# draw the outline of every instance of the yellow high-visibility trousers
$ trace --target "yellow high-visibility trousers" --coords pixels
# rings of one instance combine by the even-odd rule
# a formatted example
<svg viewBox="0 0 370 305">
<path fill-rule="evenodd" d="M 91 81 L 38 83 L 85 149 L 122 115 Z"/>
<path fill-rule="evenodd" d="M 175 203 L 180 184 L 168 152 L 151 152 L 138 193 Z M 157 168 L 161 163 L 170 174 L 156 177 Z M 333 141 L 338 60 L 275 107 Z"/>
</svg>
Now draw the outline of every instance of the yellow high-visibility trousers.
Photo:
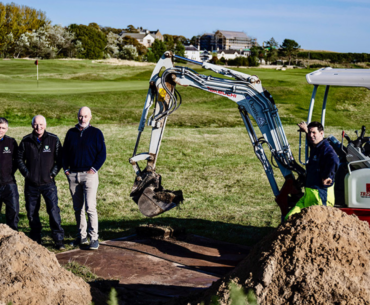
<svg viewBox="0 0 370 305">
<path fill-rule="evenodd" d="M 319 189 L 305 188 L 305 192 L 303 196 L 297 203 L 288 213 L 285 217 L 285 222 L 291 215 L 295 214 L 300 213 L 302 209 L 310 206 L 319 205 L 329 206 L 334 207 L 334 184 L 327 188 L 323 189 Z"/>
</svg>

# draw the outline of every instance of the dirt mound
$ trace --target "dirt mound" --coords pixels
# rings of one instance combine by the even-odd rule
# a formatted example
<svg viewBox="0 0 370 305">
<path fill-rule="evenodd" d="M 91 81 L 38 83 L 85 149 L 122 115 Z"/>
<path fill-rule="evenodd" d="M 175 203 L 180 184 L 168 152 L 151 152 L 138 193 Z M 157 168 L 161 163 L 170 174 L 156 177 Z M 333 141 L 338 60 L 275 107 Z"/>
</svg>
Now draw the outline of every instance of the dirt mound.
<svg viewBox="0 0 370 305">
<path fill-rule="evenodd" d="M 361 221 L 355 216 L 350 216 L 335 208 L 316 206 L 303 210 L 301 214 L 294 215 L 285 223 L 255 246 L 246 259 L 226 277 L 215 283 L 199 300 L 190 304 L 198 304 L 202 300 L 209 302 L 212 295 L 218 295 L 222 304 L 230 304 L 230 294 L 228 283 L 233 282 L 246 289 L 253 289 L 257 296 L 258 304 L 366 304 L 370 304 L 370 231 L 368 223 Z"/>
<path fill-rule="evenodd" d="M 12 302 L 13 305 L 20 304 L 90 304 L 92 300 L 90 292 L 90 286 L 82 280 L 60 266 L 54 254 L 48 251 L 47 249 L 28 238 L 24 233 L 15 232 L 6 225 L 0 223 L 0 302 Z"/>
</svg>

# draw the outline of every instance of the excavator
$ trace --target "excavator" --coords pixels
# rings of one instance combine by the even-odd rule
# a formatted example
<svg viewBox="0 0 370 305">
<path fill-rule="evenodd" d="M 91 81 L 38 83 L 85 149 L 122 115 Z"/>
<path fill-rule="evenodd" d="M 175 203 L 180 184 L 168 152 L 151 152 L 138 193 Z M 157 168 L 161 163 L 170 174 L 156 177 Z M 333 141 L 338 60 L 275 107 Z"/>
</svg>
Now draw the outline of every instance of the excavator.
<svg viewBox="0 0 370 305">
<path fill-rule="evenodd" d="M 303 195 L 302 189 L 305 182 L 305 166 L 308 160 L 308 143 L 303 144 L 303 136 L 299 137 L 299 163 L 295 160 L 282 125 L 274 99 L 263 86 L 258 76 L 245 74 L 231 69 L 206 62 L 200 62 L 179 56 L 167 50 L 155 66 L 149 81 L 149 87 L 138 130 L 138 134 L 133 154 L 129 161 L 135 171 L 136 177 L 130 195 L 142 214 L 148 217 L 154 217 L 179 205 L 184 200 L 182 190 L 174 191 L 165 189 L 162 185 L 161 175 L 156 172 L 156 164 L 168 117 L 181 106 L 182 98 L 176 89 L 176 85 L 188 86 L 228 98 L 236 103 L 248 134 L 256 156 L 260 161 L 278 205 L 283 219 L 288 212 Z M 365 137 L 365 126 L 354 141 L 343 131 L 341 142 L 331 135 L 327 138 L 340 158 L 341 164 L 336 177 L 336 194 L 338 198 L 336 206 L 349 214 L 356 214 L 361 219 L 370 221 L 370 138 Z M 307 123 L 311 122 L 317 89 L 321 84 L 326 86 L 324 97 L 321 123 L 325 125 L 326 103 L 330 86 L 358 86 L 370 89 L 370 70 L 350 69 L 352 70 L 324 68 L 307 75 L 307 81 L 314 86 L 308 114 Z M 146 125 L 152 127 L 149 152 L 137 153 L 141 136 Z M 183 66 L 174 66 L 174 60 L 186 61 L 223 76 L 222 78 L 198 73 L 190 68 Z M 274 176 L 273 166 L 279 169 L 285 180 L 283 186 L 279 188 Z M 252 118 L 263 136 L 258 137 L 251 120 Z M 271 156 L 271 163 L 267 156 L 263 146 L 269 149 Z M 145 168 L 140 169 L 139 161 L 147 162 Z M 301 158 L 303 147 L 305 152 L 305 161 Z M 347 139 L 347 146 L 343 144 L 343 139 Z M 149 117 L 151 107 L 154 111 Z"/>
</svg>

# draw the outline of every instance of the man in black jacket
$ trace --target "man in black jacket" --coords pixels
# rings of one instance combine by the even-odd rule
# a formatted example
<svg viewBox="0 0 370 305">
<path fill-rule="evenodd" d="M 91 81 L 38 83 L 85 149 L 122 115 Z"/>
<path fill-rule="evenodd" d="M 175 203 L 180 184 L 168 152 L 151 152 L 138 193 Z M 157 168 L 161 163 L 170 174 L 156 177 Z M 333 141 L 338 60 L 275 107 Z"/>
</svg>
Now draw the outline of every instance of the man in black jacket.
<svg viewBox="0 0 370 305">
<path fill-rule="evenodd" d="M 98 237 L 98 216 L 96 206 L 96 198 L 99 181 L 98 176 L 98 171 L 106 160 L 106 148 L 102 132 L 89 124 L 92 117 L 91 110 L 87 107 L 82 107 L 78 113 L 78 124 L 68 131 L 64 143 L 63 167 L 68 180 L 73 203 L 78 230 L 78 238 L 71 244 L 75 246 L 89 244 L 89 249 L 93 250 L 97 250 L 99 246 Z M 88 216 L 88 226 L 86 222 L 85 210 Z M 90 238 L 90 244 L 87 239 L 87 233 Z"/>
<path fill-rule="evenodd" d="M 31 229 L 30 238 L 41 244 L 41 230 L 42 228 L 39 216 L 41 194 L 43 196 L 49 216 L 49 222 L 52 233 L 52 237 L 55 243 L 55 247 L 60 250 L 65 248 L 63 243 L 64 233 L 61 223 L 60 211 L 58 204 L 57 188 L 54 179 L 61 167 L 62 157 L 62 147 L 59 138 L 55 135 L 45 131 L 46 127 L 46 120 L 42 115 L 37 115 L 32 120 L 33 132 L 22 139 L 18 151 L 18 164 L 20 172 L 25 178 L 25 197 L 27 214 Z"/>
<path fill-rule="evenodd" d="M 18 231 L 19 213 L 19 194 L 14 174 L 18 168 L 16 159 L 18 147 L 16 140 L 5 135 L 8 130 L 8 121 L 4 118 L 0 118 L 0 155 L 1 153 L 0 162 L 0 212 L 2 207 L 2 203 L 5 203 L 6 209 L 6 222 L 8 226 L 17 231 Z"/>
</svg>

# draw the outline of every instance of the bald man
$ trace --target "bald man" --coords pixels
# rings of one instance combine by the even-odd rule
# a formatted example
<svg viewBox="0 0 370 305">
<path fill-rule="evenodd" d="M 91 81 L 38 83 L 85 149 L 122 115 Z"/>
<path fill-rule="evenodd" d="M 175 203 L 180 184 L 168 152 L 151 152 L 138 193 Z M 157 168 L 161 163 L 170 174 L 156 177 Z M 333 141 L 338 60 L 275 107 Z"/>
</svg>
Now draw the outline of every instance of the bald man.
<svg viewBox="0 0 370 305">
<path fill-rule="evenodd" d="M 89 124 L 92 118 L 91 110 L 87 107 L 82 107 L 77 113 L 78 124 L 67 132 L 64 144 L 63 167 L 68 180 L 74 208 L 78 231 L 77 238 L 71 245 L 76 246 L 88 245 L 90 250 L 96 250 L 99 248 L 98 234 L 98 216 L 96 206 L 97 205 L 96 198 L 99 181 L 98 176 L 98 171 L 102 166 L 106 159 L 106 148 L 102 132 Z M 88 224 L 86 221 L 85 211 L 87 213 L 88 219 Z M 87 238 L 89 234 L 90 243 Z"/>
<path fill-rule="evenodd" d="M 60 250 L 65 249 L 63 241 L 64 235 L 64 231 L 61 225 L 60 211 L 58 204 L 57 188 L 54 179 L 61 168 L 62 160 L 62 147 L 59 139 L 56 135 L 46 131 L 46 120 L 42 115 L 37 115 L 32 120 L 32 124 L 33 132 L 25 136 L 20 143 L 18 151 L 18 166 L 21 173 L 25 178 L 25 186 L 24 190 L 25 196 L 27 215 L 31 229 L 30 238 L 41 244 L 41 232 L 42 228 L 39 216 L 41 194 L 45 201 L 51 230 L 56 249 Z"/>
</svg>

